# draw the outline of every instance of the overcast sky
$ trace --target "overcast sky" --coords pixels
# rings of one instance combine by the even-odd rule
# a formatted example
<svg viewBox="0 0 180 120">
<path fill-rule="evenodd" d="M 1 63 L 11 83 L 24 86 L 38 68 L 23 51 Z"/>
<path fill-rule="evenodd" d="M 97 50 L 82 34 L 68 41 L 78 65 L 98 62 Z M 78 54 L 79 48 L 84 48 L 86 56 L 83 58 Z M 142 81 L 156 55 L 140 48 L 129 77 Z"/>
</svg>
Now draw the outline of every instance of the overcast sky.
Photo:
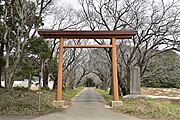
<svg viewBox="0 0 180 120">
<path fill-rule="evenodd" d="M 71 4 L 73 7 L 73 8 L 77 8 L 81 6 L 79 5 L 78 0 L 57 0 L 55 1 L 59 1 L 63 3 Z"/>
</svg>

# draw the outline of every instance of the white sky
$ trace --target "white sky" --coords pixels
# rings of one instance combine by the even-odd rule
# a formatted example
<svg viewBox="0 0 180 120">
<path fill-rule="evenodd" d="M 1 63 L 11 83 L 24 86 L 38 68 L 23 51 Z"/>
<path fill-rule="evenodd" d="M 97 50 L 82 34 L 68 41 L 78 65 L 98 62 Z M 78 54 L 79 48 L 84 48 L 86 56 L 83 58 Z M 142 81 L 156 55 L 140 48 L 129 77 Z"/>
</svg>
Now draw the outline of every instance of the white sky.
<svg viewBox="0 0 180 120">
<path fill-rule="evenodd" d="M 72 4 L 74 6 L 72 7 L 78 8 L 78 6 L 80 6 L 78 2 L 78 0 L 54 0 L 57 1 L 61 1 L 65 3 Z M 165 3 L 168 2 L 174 1 L 172 0 L 164 0 Z M 162 1 L 160 0 L 155 0 L 155 2 Z M 177 1 L 179 0 L 174 0 L 176 1 Z M 151 0 L 151 1 L 152 1 L 153 0 Z"/>
<path fill-rule="evenodd" d="M 79 1 L 80 0 L 55 0 L 53 1 L 55 5 L 61 7 L 64 3 L 66 7 L 67 6 L 69 5 L 73 8 L 77 9 L 77 10 L 81 8 Z M 51 25 L 52 23 L 52 19 L 51 18 L 53 17 L 49 16 L 46 16 L 45 22 L 45 26 L 43 26 L 44 29 L 48 29 Z M 165 2 L 169 2 L 173 0 L 164 0 Z M 155 0 L 155 2 L 162 1 L 160 0 Z M 151 1 L 153 0 L 149 0 L 147 1 Z M 99 1 L 101 0 L 96 0 Z M 174 0 L 176 1 L 178 0 Z"/>
<path fill-rule="evenodd" d="M 80 7 L 78 0 L 55 0 L 55 1 L 69 4 L 73 6 L 73 8 L 79 9 L 77 8 Z"/>
</svg>

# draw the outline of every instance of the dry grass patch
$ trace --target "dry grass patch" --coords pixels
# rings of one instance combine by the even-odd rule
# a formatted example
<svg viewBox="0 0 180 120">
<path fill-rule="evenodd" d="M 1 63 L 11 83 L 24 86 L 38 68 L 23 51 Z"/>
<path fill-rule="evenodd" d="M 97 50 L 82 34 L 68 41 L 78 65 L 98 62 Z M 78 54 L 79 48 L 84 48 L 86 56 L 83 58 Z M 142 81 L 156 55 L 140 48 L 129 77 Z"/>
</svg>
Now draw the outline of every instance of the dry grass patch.
<svg viewBox="0 0 180 120">
<path fill-rule="evenodd" d="M 127 100 L 123 100 L 123 106 L 119 107 L 116 111 L 127 114 L 131 115 L 136 117 L 149 119 L 164 120 L 180 120 L 180 104 L 173 103 L 169 101 L 160 100 L 152 99 L 125 99 Z M 96 89 L 97 92 L 108 102 L 109 102 L 114 99 L 113 98 L 112 96 L 108 95 L 108 92 L 103 90 L 100 90 Z"/>
<path fill-rule="evenodd" d="M 132 115 L 137 116 L 143 118 L 149 118 L 156 119 L 161 120 L 159 119 L 166 120 L 179 120 L 180 118 L 180 106 L 179 104 L 175 104 L 170 102 L 160 101 L 162 100 L 148 99 L 133 99 L 131 100 L 124 100 L 123 102 L 124 104 L 118 110 L 121 112 Z"/>
<path fill-rule="evenodd" d="M 36 91 L 30 92 L 28 92 L 28 90 L 24 88 L 20 89 L 16 89 L 9 91 L 3 90 L 5 89 L 0 89 L 0 95 L 1 93 L 0 102 L 0 115 L 9 114 L 7 115 L 16 114 L 22 115 L 31 114 L 44 114 L 55 110 L 55 108 L 51 107 L 51 103 L 55 98 L 55 92 L 53 91 L 43 91 L 43 94 L 41 94 L 41 109 L 42 110 L 38 111 L 38 99 L 39 99 L 38 95 Z"/>
<path fill-rule="evenodd" d="M 57 109 L 51 106 L 53 100 L 54 102 L 56 95 L 56 91 L 51 91 L 43 90 L 41 96 L 41 109 L 42 110 L 38 111 L 38 101 L 39 97 L 37 91 L 34 91 L 30 92 L 25 88 L 15 88 L 15 89 L 11 91 L 7 91 L 5 90 L 0 88 L 0 96 L 1 94 L 0 101 L 0 115 L 33 115 L 44 114 L 52 112 L 61 110 L 62 109 Z M 75 88 L 74 90 L 70 89 L 65 89 L 67 90 L 63 91 L 63 99 L 69 101 L 71 101 L 69 100 L 84 88 L 82 87 L 80 88 Z"/>
</svg>

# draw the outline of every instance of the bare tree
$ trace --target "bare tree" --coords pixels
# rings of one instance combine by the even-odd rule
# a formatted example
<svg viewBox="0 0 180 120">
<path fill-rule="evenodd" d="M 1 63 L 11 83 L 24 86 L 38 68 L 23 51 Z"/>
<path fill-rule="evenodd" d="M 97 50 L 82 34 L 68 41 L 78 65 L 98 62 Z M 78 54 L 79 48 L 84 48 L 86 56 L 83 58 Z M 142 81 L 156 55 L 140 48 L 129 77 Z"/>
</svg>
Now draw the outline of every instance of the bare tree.
<svg viewBox="0 0 180 120">
<path fill-rule="evenodd" d="M 82 63 L 83 64 L 86 62 L 87 58 L 87 53 L 88 51 L 81 48 L 74 48 L 70 49 L 65 49 L 64 55 L 63 70 L 63 79 L 67 85 L 68 87 L 69 85 L 72 89 L 76 84 L 75 83 L 79 80 L 79 76 L 81 76 L 75 72 L 78 71 L 78 70 L 83 68 L 83 67 Z M 66 41 L 69 42 L 66 44 L 74 44 L 76 45 L 83 44 L 83 41 L 83 40 L 70 40 Z M 86 43 L 86 40 L 84 40 L 85 43 Z M 85 72 L 84 70 L 85 74 L 88 74 Z"/>
<path fill-rule="evenodd" d="M 143 76 L 145 71 L 146 71 L 146 67 L 150 59 L 162 52 L 167 51 L 173 48 L 172 41 L 177 41 L 174 36 L 178 33 L 177 29 L 179 25 L 180 19 L 179 20 L 180 11 L 178 6 L 179 0 L 173 1 L 166 3 L 162 0 L 158 1 L 130 0 L 122 0 L 124 1 L 116 0 L 102 0 L 98 2 L 93 0 L 79 0 L 82 7 L 83 15 L 82 13 L 83 18 L 86 18 L 86 23 L 91 30 L 110 30 L 115 31 L 113 30 L 128 29 L 134 29 L 138 30 L 138 35 L 132 39 L 125 42 L 122 40 L 119 41 L 119 50 L 118 67 L 118 77 L 119 85 L 121 89 L 123 95 L 129 94 L 130 69 L 132 66 L 137 65 L 141 68 L 141 77 Z M 111 61 L 111 49 L 105 49 L 109 56 Z M 158 49 L 163 46 L 163 50 L 156 52 L 151 51 Z M 102 43 L 98 40 L 94 40 L 99 44 Z"/>
<path fill-rule="evenodd" d="M 125 45 L 124 46 L 122 41 L 120 44 L 120 51 L 122 60 L 121 65 L 122 68 L 122 63 L 126 64 L 125 65 L 126 72 L 126 76 L 120 76 L 122 80 L 123 79 L 127 79 L 125 83 L 125 84 L 129 85 L 129 81 L 130 67 L 134 65 L 138 65 L 140 67 L 141 77 L 143 78 L 147 66 L 150 60 L 157 55 L 163 52 L 171 50 L 174 46 L 170 45 L 168 42 L 176 40 L 171 36 L 175 36 L 174 32 L 177 30 L 172 28 L 174 27 L 172 26 L 177 26 L 180 22 L 178 18 L 179 18 L 180 13 L 176 11 L 180 11 L 176 8 L 176 2 L 174 1 L 170 3 L 166 4 L 162 0 L 158 5 L 157 7 L 156 4 L 158 3 L 152 2 L 151 1 L 150 6 L 148 3 L 144 3 L 146 8 L 140 9 L 142 8 L 141 4 L 134 5 L 130 12 L 134 13 L 135 15 L 134 19 L 132 20 L 136 20 L 129 23 L 132 23 L 128 25 L 130 28 L 139 30 L 139 33 L 136 38 L 133 38 L 129 43 L 127 42 L 130 46 L 134 46 L 130 48 L 129 46 Z M 148 13 L 146 12 L 151 11 L 151 13 L 146 14 Z M 164 47 L 160 49 L 162 50 L 157 50 L 161 47 Z"/>
<path fill-rule="evenodd" d="M 81 24 L 83 21 L 84 20 L 79 17 L 79 11 L 77 11 L 68 4 L 62 3 L 64 4 L 57 2 L 59 1 L 54 1 L 54 3 L 49 9 L 48 13 L 51 19 L 51 23 L 49 27 L 48 25 L 47 28 L 62 30 L 72 30 L 70 29 L 76 30 L 80 30 L 83 28 L 83 24 Z M 63 80 L 64 86 L 67 86 L 73 88 L 74 85 L 75 87 L 75 81 L 77 81 L 78 77 L 77 79 L 78 74 L 76 74 L 76 69 L 81 69 L 81 67 L 80 65 L 84 60 L 86 53 L 86 51 L 82 49 L 77 49 L 73 48 L 71 49 L 65 49 L 64 52 L 63 72 Z M 59 40 L 55 39 L 50 40 L 51 43 L 52 53 L 50 57 L 50 59 L 54 58 L 56 59 L 58 58 L 59 44 Z M 76 40 L 68 39 L 70 40 L 65 40 L 65 44 L 68 45 L 74 44 L 77 45 L 81 44 L 86 44 L 86 40 Z M 57 74 L 54 73 L 54 78 L 57 78 Z M 49 19 L 48 15 L 47 17 L 47 21 Z"/>
<path fill-rule="evenodd" d="M 87 69 L 91 72 L 98 76 L 99 78 L 102 82 L 103 83 L 98 86 L 99 87 L 103 89 L 107 89 L 109 88 L 109 84 L 111 80 L 111 71 L 108 70 L 110 70 L 109 67 L 111 67 L 109 60 L 109 56 L 108 56 L 106 51 L 103 49 L 92 49 L 89 53 L 89 59 Z"/>
</svg>

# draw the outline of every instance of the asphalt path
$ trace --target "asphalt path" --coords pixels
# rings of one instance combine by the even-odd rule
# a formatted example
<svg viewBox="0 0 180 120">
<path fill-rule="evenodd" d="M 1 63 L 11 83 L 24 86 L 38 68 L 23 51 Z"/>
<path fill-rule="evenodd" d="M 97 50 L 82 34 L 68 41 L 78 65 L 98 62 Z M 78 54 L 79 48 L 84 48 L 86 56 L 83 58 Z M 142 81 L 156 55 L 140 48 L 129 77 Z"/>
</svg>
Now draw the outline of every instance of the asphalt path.
<svg viewBox="0 0 180 120">
<path fill-rule="evenodd" d="M 115 112 L 110 109 L 105 107 L 104 102 L 101 96 L 94 91 L 93 88 L 85 88 L 80 94 L 75 97 L 72 103 L 72 106 L 60 112 L 53 113 L 46 115 L 33 119 L 31 120 L 140 120 L 140 119 L 123 114 Z"/>
</svg>

